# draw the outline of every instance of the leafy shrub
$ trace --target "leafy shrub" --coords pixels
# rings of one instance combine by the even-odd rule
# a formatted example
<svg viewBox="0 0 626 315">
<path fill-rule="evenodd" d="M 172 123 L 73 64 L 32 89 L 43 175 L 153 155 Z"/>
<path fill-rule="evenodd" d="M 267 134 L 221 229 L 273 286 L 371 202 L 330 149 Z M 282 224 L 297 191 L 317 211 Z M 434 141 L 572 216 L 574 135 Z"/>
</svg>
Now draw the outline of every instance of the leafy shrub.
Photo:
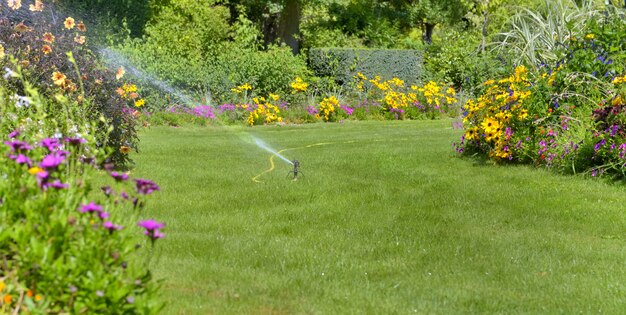
<svg viewBox="0 0 626 315">
<path fill-rule="evenodd" d="M 163 9 L 146 28 L 147 36 L 143 39 L 131 39 L 116 49 L 130 62 L 141 70 L 141 74 L 150 74 L 144 76 L 142 83 L 149 85 L 153 77 L 162 80 L 184 95 L 191 95 L 192 102 L 186 102 L 166 89 L 154 85 L 147 91 L 157 95 L 155 99 L 163 99 L 162 94 L 169 94 L 173 102 L 184 103 L 196 103 L 229 102 L 232 95 L 230 91 L 232 87 L 245 83 L 253 84 L 258 95 L 287 92 L 288 84 L 294 76 L 307 76 L 306 64 L 302 58 L 293 55 L 287 47 L 270 46 L 265 50 L 259 50 L 260 33 L 245 16 L 239 16 L 236 23 L 232 26 L 227 23 L 231 15 L 226 7 L 218 5 L 209 6 L 195 1 L 182 1 L 169 4 Z M 162 103 L 160 109 L 167 108 L 172 104 Z M 181 33 L 179 25 L 185 25 L 185 30 Z"/>
<path fill-rule="evenodd" d="M 480 52 L 479 47 L 479 39 L 476 35 L 469 32 L 459 32 L 455 30 L 448 30 L 441 39 L 437 39 L 427 48 L 424 60 L 424 66 L 429 75 L 438 80 L 452 84 L 458 89 L 471 92 L 483 83 L 491 78 L 505 75 L 509 68 L 503 58 L 498 59 L 493 53 L 487 52 Z"/>
<path fill-rule="evenodd" d="M 386 80 L 396 77 L 401 79 L 410 84 L 415 84 L 420 80 L 423 73 L 422 56 L 422 52 L 411 50 L 392 50 L 370 49 L 328 48 L 314 48 L 309 51 L 309 65 L 316 76 L 325 77 L 332 77 L 340 84 L 346 84 L 359 72 L 369 76 L 373 76 L 377 75 Z"/>
</svg>

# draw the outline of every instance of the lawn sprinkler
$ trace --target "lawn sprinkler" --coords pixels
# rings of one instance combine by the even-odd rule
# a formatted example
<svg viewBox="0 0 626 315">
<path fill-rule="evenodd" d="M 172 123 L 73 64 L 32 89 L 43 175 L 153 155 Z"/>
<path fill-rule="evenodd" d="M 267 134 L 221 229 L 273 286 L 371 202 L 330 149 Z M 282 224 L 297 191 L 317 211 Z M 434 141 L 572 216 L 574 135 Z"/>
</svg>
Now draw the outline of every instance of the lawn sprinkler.
<svg viewBox="0 0 626 315">
<path fill-rule="evenodd" d="M 297 180 L 299 175 L 302 175 L 303 177 L 303 173 L 300 170 L 300 163 L 298 160 L 294 159 L 292 162 L 293 166 L 293 170 L 289 171 L 289 172 L 287 175 L 288 179 L 290 176 L 292 179 L 293 180 Z"/>
</svg>

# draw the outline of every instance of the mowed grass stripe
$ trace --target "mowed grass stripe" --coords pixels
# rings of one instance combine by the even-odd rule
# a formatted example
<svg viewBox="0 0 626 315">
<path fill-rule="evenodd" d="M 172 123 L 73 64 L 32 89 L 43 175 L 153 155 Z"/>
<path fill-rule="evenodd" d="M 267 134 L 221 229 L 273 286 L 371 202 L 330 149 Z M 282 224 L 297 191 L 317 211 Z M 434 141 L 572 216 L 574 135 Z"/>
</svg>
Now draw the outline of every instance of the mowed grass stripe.
<svg viewBox="0 0 626 315">
<path fill-rule="evenodd" d="M 163 189 L 153 197 L 146 215 L 167 222 L 167 238 L 159 242 L 156 275 L 165 279 L 166 314 L 297 314 L 518 313 L 619 313 L 626 309 L 625 190 L 623 186 L 572 176 L 561 176 L 523 166 L 494 166 L 455 157 L 451 144 L 460 134 L 448 121 L 409 121 L 401 122 L 368 122 L 244 128 L 153 128 L 142 133 L 142 152 L 137 157 L 136 175 L 155 179 Z M 264 183 L 254 183 L 251 178 L 269 168 L 269 153 L 256 147 L 243 133 L 253 134 L 277 150 L 297 148 L 283 152 L 288 159 L 299 158 L 305 176 L 294 182 L 285 178 L 291 166 L 275 158 L 276 168 L 260 178 Z M 330 144 L 301 148 L 318 142 Z"/>
</svg>

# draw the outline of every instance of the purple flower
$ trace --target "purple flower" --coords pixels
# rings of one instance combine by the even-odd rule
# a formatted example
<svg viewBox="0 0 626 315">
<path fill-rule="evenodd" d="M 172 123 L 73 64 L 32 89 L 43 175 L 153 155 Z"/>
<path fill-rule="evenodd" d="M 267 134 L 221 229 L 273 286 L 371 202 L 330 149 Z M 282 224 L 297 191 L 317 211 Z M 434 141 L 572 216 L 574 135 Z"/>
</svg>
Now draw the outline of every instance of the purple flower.
<svg viewBox="0 0 626 315">
<path fill-rule="evenodd" d="M 106 219 L 110 217 L 109 213 L 108 213 L 104 211 L 100 211 L 99 214 L 100 219 Z"/>
<path fill-rule="evenodd" d="M 613 125 L 611 129 L 610 134 L 611 137 L 615 136 L 615 135 L 619 129 L 619 126 L 617 125 Z"/>
<path fill-rule="evenodd" d="M 51 152 L 56 150 L 60 148 L 61 146 L 61 144 L 58 139 L 54 138 L 46 138 L 40 141 L 41 146 L 46 148 Z"/>
<path fill-rule="evenodd" d="M 226 103 L 227 104 L 223 104 L 219 106 L 218 105 L 218 110 L 220 114 L 226 111 L 235 111 L 236 109 L 235 105 Z"/>
<path fill-rule="evenodd" d="M 202 105 L 195 107 L 193 110 L 193 114 L 196 116 L 206 118 L 214 119 L 215 115 L 211 106 Z"/>
<path fill-rule="evenodd" d="M 130 296 L 129 295 L 126 299 L 127 303 L 132 304 L 136 301 L 135 300 L 134 297 Z"/>
<path fill-rule="evenodd" d="M 112 232 L 118 230 L 120 230 L 124 227 L 122 226 L 113 224 L 113 223 L 109 221 L 105 221 L 102 225 L 104 228 Z"/>
<path fill-rule="evenodd" d="M 97 204 L 93 202 L 89 202 L 91 203 L 85 205 L 81 205 L 78 210 L 82 213 L 93 212 L 102 212 L 103 209 L 102 206 Z"/>
<path fill-rule="evenodd" d="M 152 219 L 148 219 L 150 220 L 145 220 L 138 223 L 138 226 L 142 227 L 149 231 L 159 229 L 164 227 L 165 225 Z"/>
<path fill-rule="evenodd" d="M 124 181 L 128 180 L 129 176 L 125 173 L 118 172 L 114 171 L 115 172 L 111 172 L 110 175 L 112 177 L 117 181 Z"/>
<path fill-rule="evenodd" d="M 86 140 L 82 138 L 78 137 L 67 137 L 63 140 L 66 142 L 70 144 L 71 145 L 76 146 L 86 142 Z"/>
<path fill-rule="evenodd" d="M 144 234 L 151 238 L 152 241 L 157 240 L 155 239 L 163 238 L 165 235 L 157 230 L 164 227 L 165 225 L 152 219 L 148 219 L 150 220 L 145 220 L 138 223 L 138 226 L 142 227 L 146 230 Z"/>
<path fill-rule="evenodd" d="M 18 164 L 25 164 L 29 166 L 29 167 L 32 166 L 32 162 L 31 161 L 27 156 L 23 154 L 20 154 L 16 156 L 14 155 L 10 155 L 9 158 L 13 160 Z"/>
<path fill-rule="evenodd" d="M 9 133 L 8 138 L 11 139 L 18 137 L 21 133 L 21 131 L 19 129 L 15 129 L 13 132 Z"/>
<path fill-rule="evenodd" d="M 70 186 L 67 184 L 62 183 L 62 182 L 58 179 L 51 183 L 46 183 L 41 187 L 45 189 L 49 188 L 53 188 L 57 190 L 66 189 Z"/>
<path fill-rule="evenodd" d="M 111 195 L 113 192 L 112 188 L 109 186 L 102 186 L 101 189 L 103 192 L 107 197 Z"/>
<path fill-rule="evenodd" d="M 594 151 L 596 151 L 597 152 L 606 142 L 605 138 L 604 140 L 603 138 L 600 142 L 596 143 L 594 147 Z"/>
<path fill-rule="evenodd" d="M 352 115 L 354 111 L 354 108 L 351 108 L 347 106 L 341 105 L 340 104 L 340 108 L 344 110 L 348 116 Z"/>
<path fill-rule="evenodd" d="M 159 186 L 152 181 L 145 179 L 135 179 L 136 184 L 136 188 L 138 192 L 138 193 L 146 195 L 150 194 L 155 191 L 159 191 L 160 190 Z"/>
<path fill-rule="evenodd" d="M 58 151 L 53 153 L 52 153 L 44 157 L 39 165 L 41 167 L 48 170 L 56 169 L 58 166 L 64 162 L 66 156 L 65 151 Z"/>
<path fill-rule="evenodd" d="M 9 146 L 11 147 L 11 151 L 14 152 L 19 152 L 31 150 L 32 148 L 27 142 L 19 141 L 5 141 L 4 143 Z"/>
<path fill-rule="evenodd" d="M 307 112 L 311 115 L 313 116 L 319 113 L 319 111 L 313 106 L 308 106 L 307 108 Z"/>
</svg>

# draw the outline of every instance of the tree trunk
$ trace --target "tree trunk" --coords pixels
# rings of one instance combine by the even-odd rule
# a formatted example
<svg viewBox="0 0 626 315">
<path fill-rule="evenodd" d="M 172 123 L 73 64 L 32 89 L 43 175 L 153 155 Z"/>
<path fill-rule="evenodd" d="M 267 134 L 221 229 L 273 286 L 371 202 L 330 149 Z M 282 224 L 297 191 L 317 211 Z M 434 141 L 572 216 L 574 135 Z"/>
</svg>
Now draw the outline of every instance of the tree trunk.
<svg viewBox="0 0 626 315">
<path fill-rule="evenodd" d="M 430 23 L 424 23 L 423 32 L 422 38 L 424 43 L 429 44 L 433 43 L 432 42 L 432 36 L 434 28 L 436 24 Z"/>
<path fill-rule="evenodd" d="M 301 0 L 285 0 L 285 5 L 282 13 L 280 17 L 278 33 L 279 37 L 291 48 L 294 54 L 298 54 L 300 48 L 299 35 L 299 27 L 302 11 L 302 5 Z"/>
</svg>

